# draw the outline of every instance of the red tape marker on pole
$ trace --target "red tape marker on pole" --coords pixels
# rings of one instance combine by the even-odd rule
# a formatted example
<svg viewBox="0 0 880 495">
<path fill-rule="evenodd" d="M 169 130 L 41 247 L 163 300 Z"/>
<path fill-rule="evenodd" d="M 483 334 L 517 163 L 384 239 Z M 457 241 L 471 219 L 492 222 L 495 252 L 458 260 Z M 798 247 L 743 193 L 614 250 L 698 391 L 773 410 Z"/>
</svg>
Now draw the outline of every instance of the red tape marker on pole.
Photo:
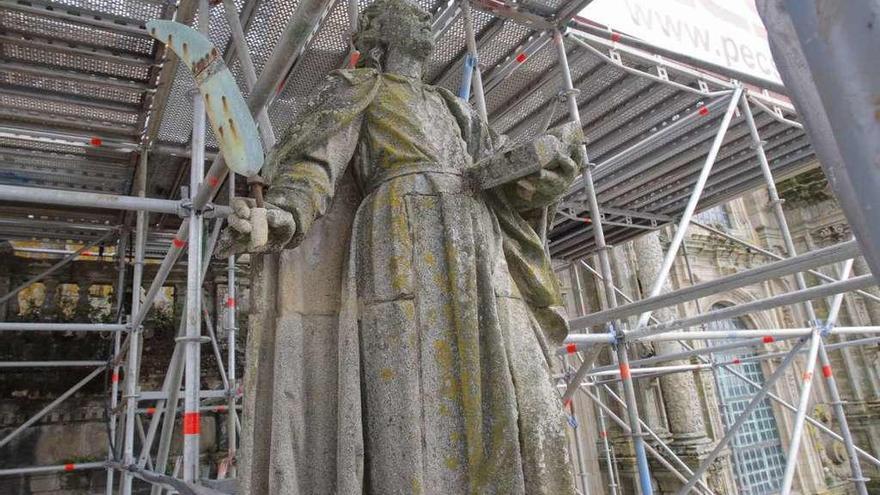
<svg viewBox="0 0 880 495">
<path fill-rule="evenodd" d="M 200 412 L 185 412 L 183 420 L 183 431 L 184 435 L 200 435 Z"/>
</svg>

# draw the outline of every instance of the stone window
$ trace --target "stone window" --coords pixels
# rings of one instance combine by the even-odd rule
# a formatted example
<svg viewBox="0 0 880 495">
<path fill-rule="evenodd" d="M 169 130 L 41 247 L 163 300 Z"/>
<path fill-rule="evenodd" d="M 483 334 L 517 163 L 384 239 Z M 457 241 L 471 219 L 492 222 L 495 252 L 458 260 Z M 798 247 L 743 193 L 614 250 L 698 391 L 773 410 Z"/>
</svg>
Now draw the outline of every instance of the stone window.
<svg viewBox="0 0 880 495">
<path fill-rule="evenodd" d="M 725 205 L 719 205 L 703 211 L 695 215 L 695 219 L 700 222 L 722 229 L 727 230 L 731 229 L 733 226 L 731 218 L 727 208 Z"/>
<path fill-rule="evenodd" d="M 760 495 L 775 493 L 779 490 L 784 473 L 786 460 L 775 417 L 769 399 L 764 398 L 735 436 L 731 444 L 737 484 L 741 494 Z M 726 428 L 734 423 L 757 391 L 753 387 L 723 368 L 718 368 L 718 381 L 722 415 Z M 760 362 L 745 362 L 736 366 L 737 370 L 754 382 L 763 385 L 766 380 Z M 742 319 L 736 318 L 710 323 L 709 330 L 723 330 L 746 329 L 747 325 Z M 733 359 L 754 356 L 755 352 L 747 347 L 716 354 L 716 359 L 725 361 Z M 716 304 L 712 309 L 721 309 L 726 305 Z"/>
</svg>

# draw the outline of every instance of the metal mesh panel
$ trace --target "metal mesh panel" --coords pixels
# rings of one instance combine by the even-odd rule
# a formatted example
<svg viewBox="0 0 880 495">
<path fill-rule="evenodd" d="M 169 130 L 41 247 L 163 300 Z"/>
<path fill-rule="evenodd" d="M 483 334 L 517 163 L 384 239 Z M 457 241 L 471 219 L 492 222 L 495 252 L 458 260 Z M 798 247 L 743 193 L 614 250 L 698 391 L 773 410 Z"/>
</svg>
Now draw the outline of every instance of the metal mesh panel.
<svg viewBox="0 0 880 495">
<path fill-rule="evenodd" d="M 635 157 L 644 156 L 652 156 L 654 151 L 660 152 L 664 152 L 668 150 L 671 143 L 676 143 L 683 135 L 693 132 L 694 128 L 711 129 L 711 126 L 704 126 L 707 119 L 696 119 L 672 129 L 668 129 L 669 126 L 674 125 L 683 117 L 698 111 L 702 104 L 698 103 L 686 108 L 680 112 L 654 126 L 648 131 L 644 133 L 637 139 L 633 139 L 628 143 L 629 147 L 642 140 L 647 139 L 656 133 L 661 131 L 665 132 L 663 139 L 655 141 L 641 148 Z M 614 166 L 614 171 L 626 169 L 625 165 L 618 164 Z M 623 151 L 621 146 L 617 149 L 613 150 L 615 153 Z M 611 158 L 612 153 L 606 153 L 607 159 Z"/>
<path fill-rule="evenodd" d="M 33 111 L 95 121 L 110 125 L 119 124 L 134 125 L 138 117 L 136 113 L 128 113 L 109 110 L 98 109 L 88 106 L 72 104 L 65 104 L 33 98 L 4 94 L 0 93 L 0 107 L 16 108 L 26 111 Z"/>
<path fill-rule="evenodd" d="M 609 152 L 630 141 L 635 142 L 639 136 L 645 136 L 654 126 L 658 125 L 671 115 L 677 114 L 700 100 L 698 96 L 679 91 L 669 86 L 663 85 L 658 88 L 612 117 L 608 116 L 597 123 L 585 133 L 589 148 L 597 160 L 604 154 Z"/>
<path fill-rule="evenodd" d="M 0 44 L 0 53 L 4 58 L 75 70 L 95 74 L 109 75 L 124 79 L 146 81 L 149 73 L 149 68 L 141 65 L 119 64 L 100 59 L 77 54 L 50 51 L 9 43 Z"/>
<path fill-rule="evenodd" d="M 0 184 L 29 186 L 34 187 L 42 187 L 54 189 L 77 190 L 122 194 L 127 183 L 125 180 L 89 177 L 62 174 L 57 172 L 43 172 L 22 170 L 18 171 L 4 168 L 0 176 Z M 38 198 L 34 198 L 38 203 Z"/>
<path fill-rule="evenodd" d="M 562 87 L 562 79 L 558 66 L 549 70 L 554 76 L 525 98 L 517 99 L 523 90 L 511 86 L 503 88 L 499 91 L 493 91 L 491 98 L 493 108 L 497 107 L 499 112 L 503 109 L 509 109 L 504 116 L 492 123 L 499 132 L 507 132 L 515 125 L 525 119 L 537 118 L 539 119 L 546 118 L 544 112 L 558 94 Z M 569 60 L 571 73 L 573 80 L 577 81 L 589 74 L 602 70 L 600 61 L 596 58 L 581 56 L 571 56 Z M 567 114 L 565 106 L 561 104 L 557 106 L 555 119 Z M 536 85 L 543 74 L 527 84 L 526 88 Z"/>
<path fill-rule="evenodd" d="M 176 72 L 174 81 L 168 95 L 161 125 L 158 134 L 158 139 L 163 142 L 184 143 L 190 140 L 192 124 L 192 103 L 190 93 L 195 87 L 195 81 L 191 73 L 184 67 L 180 67 Z"/>
<path fill-rule="evenodd" d="M 722 174 L 710 181 L 701 199 L 700 205 L 712 204 L 718 196 L 732 198 L 745 191 L 759 187 L 764 183 L 763 176 L 755 159 L 750 157 L 737 167 Z M 808 140 L 802 136 L 779 148 L 770 163 L 774 176 L 780 176 L 789 171 L 800 167 L 815 159 Z M 680 199 L 663 208 L 681 208 L 683 201 Z"/>
<path fill-rule="evenodd" d="M 125 164 L 116 164 L 108 162 L 83 161 L 81 156 L 76 158 L 69 156 L 35 153 L 8 153 L 4 148 L 0 148 L 0 166 L 23 170 L 30 170 L 48 172 L 65 173 L 69 175 L 76 175 L 123 180 L 127 180 L 132 170 Z"/>
<path fill-rule="evenodd" d="M 682 184 L 691 184 L 700 171 L 718 128 L 719 120 L 715 119 L 707 123 L 675 142 L 669 143 L 664 153 L 667 157 L 663 162 L 653 165 L 647 173 L 656 174 L 656 179 L 644 184 L 634 190 L 649 194 L 649 198 L 633 204 L 632 208 L 638 208 L 649 202 L 654 202 L 653 206 L 659 206 L 656 202 L 663 199 L 672 192 L 678 191 Z M 745 126 L 732 125 L 725 136 L 725 145 L 719 150 L 713 170 L 713 177 L 728 164 L 726 160 L 749 145 L 748 130 Z M 632 201 L 634 195 L 630 194 L 626 201 Z M 772 132 L 767 132 L 767 138 L 772 137 Z M 644 156 L 652 157 L 651 153 Z"/>
<path fill-rule="evenodd" d="M 640 101 L 648 95 L 661 89 L 646 78 L 626 77 L 616 84 L 608 88 L 601 93 L 600 101 L 592 101 L 587 103 L 581 111 L 581 119 L 586 129 L 593 129 L 601 127 L 606 119 L 631 118 L 633 113 L 641 110 L 643 106 Z"/>
<path fill-rule="evenodd" d="M 162 17 L 166 4 L 162 2 L 146 0 L 51 0 L 55 3 L 81 9 L 104 13 L 131 19 L 149 20 Z"/>
<path fill-rule="evenodd" d="M 734 144 L 729 143 L 722 148 L 703 195 L 705 197 L 724 190 L 735 182 L 740 183 L 745 171 L 758 171 L 758 166 L 754 154 L 747 149 L 751 145 L 750 137 L 745 135 Z M 799 133 L 793 132 L 780 132 L 779 125 L 770 130 L 762 132 L 762 136 L 768 143 L 766 151 L 771 162 L 779 157 L 807 146 L 806 137 Z M 674 200 L 666 199 L 661 202 L 655 202 L 655 208 L 680 208 L 687 199 L 685 196 Z M 665 189 L 671 189 L 676 185 L 693 183 L 698 172 L 697 167 L 692 165 L 692 170 L 687 178 L 673 184 Z M 673 190 L 678 196 L 683 193 L 679 190 Z M 746 134 L 748 129 L 741 129 L 742 134 Z M 658 194 L 657 198 L 663 198 L 663 194 Z M 677 195 L 669 195 L 673 198 Z"/>
<path fill-rule="evenodd" d="M 252 55 L 257 74 L 261 73 L 266 61 L 272 52 L 295 9 L 298 2 L 291 0 L 264 0 L 258 4 L 246 33 L 246 40 Z"/>
<path fill-rule="evenodd" d="M 447 67 L 464 54 L 465 50 L 466 40 L 463 16 L 459 15 L 451 24 L 441 39 L 437 41 L 435 48 L 428 65 L 426 76 L 426 81 L 434 81 L 439 77 Z M 479 16 L 474 11 L 474 28 L 475 32 L 480 32 L 484 26 L 481 22 L 485 22 L 485 17 Z M 449 84 L 457 84 L 453 77 L 450 78 Z"/>
<path fill-rule="evenodd" d="M 22 185 L 36 187 L 47 187 L 55 189 L 76 190 L 84 191 L 122 193 L 127 180 L 121 179 L 112 179 L 92 177 L 55 171 L 16 170 L 4 167 L 0 176 L 0 184 L 15 185 Z"/>
<path fill-rule="evenodd" d="M 623 72 L 610 65 L 603 67 L 599 65 L 598 70 L 587 70 L 594 66 L 594 57 L 579 58 L 576 66 L 583 71 L 580 76 L 573 76 L 575 86 L 580 92 L 577 99 L 579 107 L 583 109 L 585 103 L 589 101 L 623 76 Z M 511 135 L 533 135 L 539 123 L 543 120 L 542 116 L 531 116 L 522 123 L 518 125 L 514 123 L 510 131 Z M 555 48 L 548 45 L 545 50 L 555 50 Z M 562 88 L 557 86 L 554 93 Z M 555 63 L 555 54 L 551 58 Z M 557 115 L 557 120 L 562 115 Z M 522 129 L 528 129 L 525 133 Z"/>
<path fill-rule="evenodd" d="M 533 54 L 504 80 L 498 84 L 490 94 L 493 105 L 497 107 L 501 98 L 507 95 L 514 95 L 531 81 L 544 75 L 547 71 L 552 70 L 556 62 L 555 52 L 552 43 L 547 43 L 543 47 Z M 533 119 L 533 123 L 515 133 L 510 134 L 512 138 L 519 139 L 536 134 L 539 124 L 538 119 Z"/>
<path fill-rule="evenodd" d="M 0 71 L 0 82 L 14 86 L 22 86 L 54 92 L 78 95 L 98 99 L 125 103 L 140 104 L 143 93 L 136 90 L 130 90 L 62 79 L 48 78 L 21 73 Z"/>
<path fill-rule="evenodd" d="M 554 12 L 558 10 L 560 6 L 567 4 L 567 0 L 527 0 L 520 2 L 509 2 L 512 3 L 521 3 L 537 11 L 544 12 Z"/>
<path fill-rule="evenodd" d="M 86 148 L 76 146 L 54 143 L 22 140 L 6 137 L 0 137 L 0 151 L 5 147 L 16 149 L 34 150 L 82 155 L 87 153 Z"/>
<path fill-rule="evenodd" d="M 270 114 L 277 136 L 282 136 L 293 122 L 330 71 L 340 68 L 348 49 L 348 36 L 350 28 L 347 1 L 338 1 L 333 6 L 306 50 L 297 62 L 291 75 L 282 91 L 273 103 Z"/>
<path fill-rule="evenodd" d="M 10 10 L 0 10 L 0 27 L 9 31 L 29 33 L 44 37 L 98 46 L 111 46 L 118 50 L 148 55 L 152 53 L 153 45 L 151 38 L 129 35 L 93 26 L 80 25 L 53 18 L 41 17 L 26 13 Z"/>
<path fill-rule="evenodd" d="M 477 39 L 479 50 L 479 59 L 484 71 L 489 71 L 507 57 L 510 56 L 513 49 L 525 43 L 529 37 L 538 33 L 525 26 L 509 21 L 507 21 L 498 33 L 489 41 L 484 45 L 480 45 L 481 39 Z M 477 14 L 489 16 L 479 11 L 474 11 Z"/>
</svg>

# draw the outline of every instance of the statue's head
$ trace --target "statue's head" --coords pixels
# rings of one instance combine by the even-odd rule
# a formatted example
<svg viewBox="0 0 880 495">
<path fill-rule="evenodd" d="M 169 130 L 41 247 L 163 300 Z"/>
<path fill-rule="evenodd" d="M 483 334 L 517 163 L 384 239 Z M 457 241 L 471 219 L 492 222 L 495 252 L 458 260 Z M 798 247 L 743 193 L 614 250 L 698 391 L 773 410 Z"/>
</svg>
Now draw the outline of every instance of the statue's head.
<svg viewBox="0 0 880 495">
<path fill-rule="evenodd" d="M 355 34 L 354 41 L 355 48 L 362 53 L 362 60 L 382 63 L 389 52 L 398 51 L 423 61 L 427 60 L 433 50 L 434 44 L 431 15 L 409 0 L 377 0 L 363 10 L 359 18 L 358 32 Z"/>
</svg>

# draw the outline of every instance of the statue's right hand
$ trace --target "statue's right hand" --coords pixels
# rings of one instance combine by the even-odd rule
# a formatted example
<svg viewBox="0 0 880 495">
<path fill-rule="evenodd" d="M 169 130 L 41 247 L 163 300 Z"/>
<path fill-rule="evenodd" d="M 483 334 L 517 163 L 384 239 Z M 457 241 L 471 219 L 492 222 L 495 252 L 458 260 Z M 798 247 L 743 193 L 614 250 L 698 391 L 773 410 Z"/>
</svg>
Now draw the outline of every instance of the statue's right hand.
<svg viewBox="0 0 880 495">
<path fill-rule="evenodd" d="M 221 259 L 233 254 L 274 252 L 281 251 L 288 243 L 296 232 L 296 223 L 291 213 L 267 203 L 263 208 L 257 208 L 254 200 L 250 198 L 235 198 L 231 205 L 233 212 L 227 218 L 228 226 L 223 230 L 217 243 L 216 256 Z"/>
</svg>

